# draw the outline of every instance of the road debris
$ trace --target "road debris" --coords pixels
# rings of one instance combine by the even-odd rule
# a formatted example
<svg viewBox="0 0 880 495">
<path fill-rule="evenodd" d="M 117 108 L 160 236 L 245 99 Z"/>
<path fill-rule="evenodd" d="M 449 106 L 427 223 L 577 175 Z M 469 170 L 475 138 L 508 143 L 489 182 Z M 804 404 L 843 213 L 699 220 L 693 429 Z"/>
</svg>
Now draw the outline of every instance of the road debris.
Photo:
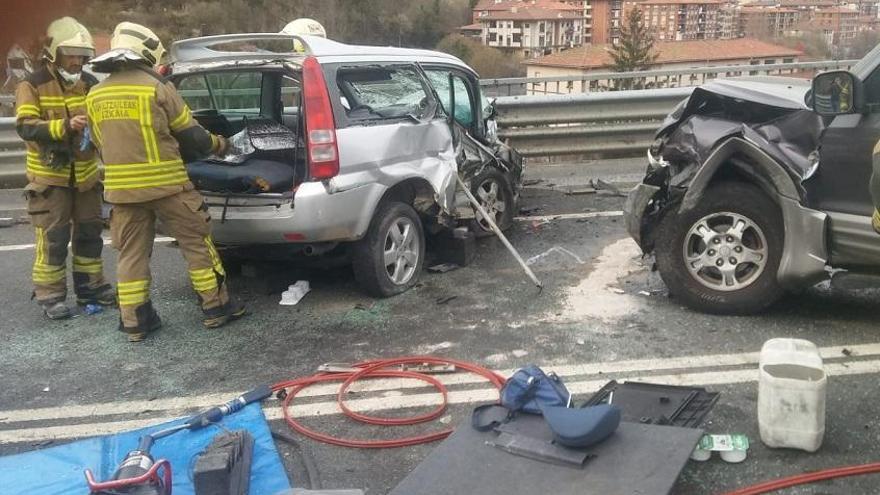
<svg viewBox="0 0 880 495">
<path fill-rule="evenodd" d="M 308 281 L 299 280 L 294 284 L 289 286 L 288 290 L 282 293 L 281 298 L 280 305 L 285 305 L 289 306 L 296 305 L 310 290 L 310 286 Z"/>
<path fill-rule="evenodd" d="M 15 226 L 16 222 L 14 218 L 3 217 L 1 218 L 0 219 L 0 228 L 5 228 Z"/>
<path fill-rule="evenodd" d="M 748 436 L 739 434 L 727 435 L 707 435 L 702 436 L 698 445 L 691 455 L 690 459 L 700 462 L 708 461 L 711 457 L 713 452 L 718 452 L 722 460 L 729 463 L 738 463 L 742 462 L 746 459 L 749 446 Z"/>
<path fill-rule="evenodd" d="M 430 273 L 446 273 L 460 268 L 459 264 L 451 263 L 445 263 L 432 266 L 427 269 Z"/>
<path fill-rule="evenodd" d="M 583 264 L 586 262 L 579 257 L 579 256 L 567 249 L 561 246 L 554 246 L 546 251 L 530 258 L 525 263 L 530 266 L 542 260 L 550 255 L 554 253 L 560 253 L 571 257 L 579 264 Z"/>
<path fill-rule="evenodd" d="M 597 189 L 590 187 L 592 188 L 575 188 L 569 189 L 564 191 L 564 194 L 570 196 L 582 195 L 595 194 L 597 193 Z"/>
<path fill-rule="evenodd" d="M 86 315 L 94 315 L 103 313 L 103 307 L 99 305 L 95 304 L 87 304 L 83 310 Z"/>
<path fill-rule="evenodd" d="M 447 297 L 442 297 L 437 299 L 436 303 L 439 305 L 445 305 L 454 300 L 458 298 L 458 296 L 449 296 Z"/>
<path fill-rule="evenodd" d="M 613 195 L 624 197 L 628 195 L 623 192 L 618 188 L 614 185 L 601 179 L 591 179 L 589 182 L 590 186 L 598 192 L 600 191 L 604 191 L 608 192 Z"/>
</svg>

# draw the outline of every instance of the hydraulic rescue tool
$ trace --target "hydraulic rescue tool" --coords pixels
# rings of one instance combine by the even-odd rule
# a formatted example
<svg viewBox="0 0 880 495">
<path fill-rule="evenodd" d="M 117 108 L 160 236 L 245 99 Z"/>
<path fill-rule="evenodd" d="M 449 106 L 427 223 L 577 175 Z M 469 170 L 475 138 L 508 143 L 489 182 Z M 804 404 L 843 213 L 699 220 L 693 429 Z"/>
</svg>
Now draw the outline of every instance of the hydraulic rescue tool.
<svg viewBox="0 0 880 495">
<path fill-rule="evenodd" d="M 92 495 L 171 495 L 172 483 L 172 472 L 170 462 L 164 459 L 155 460 L 149 453 L 155 441 L 184 430 L 197 430 L 220 421 L 223 417 L 234 413 L 252 403 L 261 401 L 271 396 L 272 392 L 269 386 L 261 386 L 242 395 L 222 405 L 214 407 L 192 417 L 179 425 L 143 436 L 136 450 L 129 452 L 116 471 L 111 481 L 96 482 L 90 469 L 86 469 L 85 476 Z"/>
</svg>

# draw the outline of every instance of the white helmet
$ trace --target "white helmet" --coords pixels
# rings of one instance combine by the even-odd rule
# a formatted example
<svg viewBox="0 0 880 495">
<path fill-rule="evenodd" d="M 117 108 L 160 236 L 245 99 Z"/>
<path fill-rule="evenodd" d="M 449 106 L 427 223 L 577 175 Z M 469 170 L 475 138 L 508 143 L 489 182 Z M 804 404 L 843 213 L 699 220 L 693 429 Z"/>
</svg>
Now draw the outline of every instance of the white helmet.
<svg viewBox="0 0 880 495">
<path fill-rule="evenodd" d="M 321 23 L 313 19 L 307 18 L 299 18 L 287 24 L 281 31 L 282 34 L 295 35 L 307 35 L 325 38 L 327 37 L 325 29 Z"/>
<path fill-rule="evenodd" d="M 95 49 L 92 37 L 87 29 L 73 17 L 64 17 L 54 21 L 48 26 L 46 36 L 47 42 L 42 55 L 51 62 L 55 62 L 59 54 L 63 54 L 90 58 L 95 55 Z"/>
<path fill-rule="evenodd" d="M 128 50 L 136 54 L 151 65 L 156 65 L 161 62 L 166 52 L 164 47 L 159 38 L 153 31 L 146 27 L 141 25 L 129 22 L 122 22 L 117 25 L 112 36 L 110 44 L 111 50 Z"/>
</svg>

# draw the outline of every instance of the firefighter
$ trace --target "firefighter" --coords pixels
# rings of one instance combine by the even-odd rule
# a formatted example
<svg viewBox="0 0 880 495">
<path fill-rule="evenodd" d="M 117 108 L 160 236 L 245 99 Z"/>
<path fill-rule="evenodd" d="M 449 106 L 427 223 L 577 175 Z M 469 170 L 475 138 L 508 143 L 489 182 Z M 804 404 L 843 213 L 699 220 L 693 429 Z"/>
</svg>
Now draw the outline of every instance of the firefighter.
<svg viewBox="0 0 880 495">
<path fill-rule="evenodd" d="M 110 75 L 92 89 L 87 100 L 93 134 L 105 167 L 105 200 L 113 205 L 110 218 L 112 244 L 119 251 L 117 286 L 120 310 L 120 330 L 127 334 L 130 341 L 137 342 L 161 326 L 161 321 L 150 300 L 151 275 L 149 266 L 157 218 L 177 241 L 188 266 L 189 275 L 202 307 L 205 327 L 215 328 L 244 315 L 246 309 L 228 292 L 225 272 L 211 237 L 211 225 L 207 205 L 189 180 L 181 156 L 223 155 L 227 146 L 226 140 L 208 132 L 194 120 L 189 109 L 173 85 L 152 70 L 162 60 L 165 50 L 159 39 L 149 28 L 124 21 L 117 26 L 111 39 L 111 51 L 92 61 L 94 70 Z"/>
<path fill-rule="evenodd" d="M 65 17 L 51 23 L 47 30 L 47 42 L 43 51 L 44 65 L 18 85 L 16 91 L 16 131 L 26 143 L 26 174 L 29 182 L 25 189 L 29 213 L 36 236 L 36 251 L 32 274 L 34 286 L 33 296 L 51 320 L 71 317 L 72 311 L 66 304 L 67 292 L 66 260 L 69 244 L 72 238 L 74 292 L 79 304 L 114 305 L 116 292 L 104 280 L 102 262 L 102 206 L 97 163 L 94 151 L 86 137 L 87 121 L 85 99 L 87 92 L 97 82 L 94 77 L 82 72 L 83 65 L 95 54 L 92 39 L 87 30 L 73 18 Z"/>
<path fill-rule="evenodd" d="M 314 19 L 306 18 L 299 18 L 285 25 L 280 33 L 288 35 L 297 36 L 306 35 L 326 38 L 326 31 L 323 25 Z M 294 51 L 298 53 L 306 51 L 298 39 L 294 44 Z"/>
</svg>

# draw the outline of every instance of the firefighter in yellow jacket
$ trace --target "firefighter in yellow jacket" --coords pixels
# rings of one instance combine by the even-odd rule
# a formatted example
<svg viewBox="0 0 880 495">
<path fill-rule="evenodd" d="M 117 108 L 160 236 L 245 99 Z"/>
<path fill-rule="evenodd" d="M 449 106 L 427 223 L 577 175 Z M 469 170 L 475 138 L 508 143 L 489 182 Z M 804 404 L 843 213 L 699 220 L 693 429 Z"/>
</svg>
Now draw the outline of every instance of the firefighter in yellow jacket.
<svg viewBox="0 0 880 495">
<path fill-rule="evenodd" d="M 117 26 L 112 36 L 110 52 L 94 59 L 92 65 L 95 71 L 111 74 L 92 89 L 87 99 L 91 128 L 105 168 L 105 200 L 113 205 L 110 222 L 113 246 L 119 251 L 117 288 L 121 315 L 120 330 L 127 333 L 130 341 L 140 341 L 162 324 L 150 300 L 151 275 L 149 265 L 155 233 L 155 223 L 158 218 L 170 235 L 176 239 L 188 265 L 189 276 L 201 303 L 206 328 L 216 328 L 245 314 L 244 307 L 227 291 L 225 271 L 212 241 L 210 218 L 206 204 L 189 180 L 181 156 L 202 156 L 225 153 L 226 139 L 209 133 L 194 120 L 189 109 L 172 84 L 153 71 L 165 53 L 162 43 L 152 31 L 140 25 L 124 22 Z"/>
<path fill-rule="evenodd" d="M 47 31 L 47 43 L 43 54 L 45 65 L 16 86 L 16 121 L 18 134 L 26 141 L 26 173 L 29 183 L 25 189 L 30 217 L 36 233 L 36 253 L 32 273 L 34 296 L 50 319 L 63 319 L 71 316 L 71 310 L 65 303 L 67 292 L 66 262 L 69 242 L 73 239 L 73 281 L 78 303 L 110 305 L 115 304 L 115 291 L 104 281 L 101 255 L 103 244 L 102 238 L 101 195 L 98 179 L 98 164 L 85 132 L 87 125 L 85 98 L 89 88 L 97 82 L 93 77 L 82 72 L 83 65 L 95 53 L 90 33 L 73 18 L 65 17 L 51 23 Z"/>
</svg>

